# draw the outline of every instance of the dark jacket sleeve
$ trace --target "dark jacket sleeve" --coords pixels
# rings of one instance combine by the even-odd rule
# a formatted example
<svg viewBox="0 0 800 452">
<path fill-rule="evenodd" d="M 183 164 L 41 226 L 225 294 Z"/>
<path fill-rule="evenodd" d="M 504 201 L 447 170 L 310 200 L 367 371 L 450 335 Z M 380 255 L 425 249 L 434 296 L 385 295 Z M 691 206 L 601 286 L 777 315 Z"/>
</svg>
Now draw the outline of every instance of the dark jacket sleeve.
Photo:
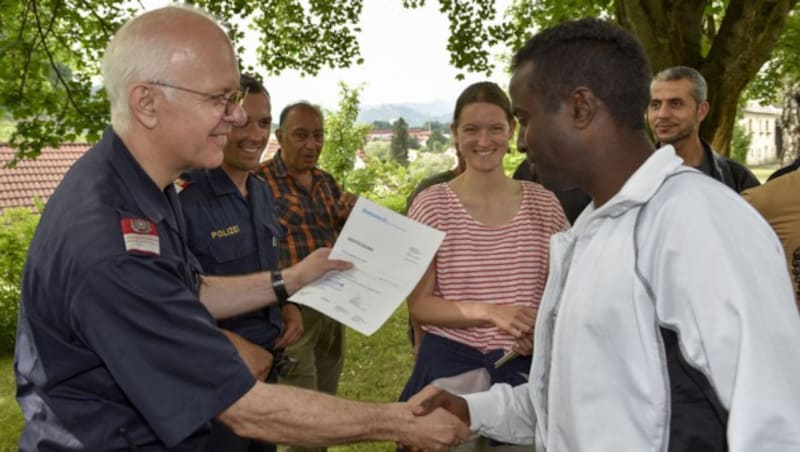
<svg viewBox="0 0 800 452">
<path fill-rule="evenodd" d="M 740 193 L 745 190 L 760 185 L 760 182 L 754 174 L 746 167 L 733 160 L 725 158 L 724 160 L 727 165 L 729 173 L 726 178 L 729 178 L 733 183 L 736 191 Z"/>
</svg>

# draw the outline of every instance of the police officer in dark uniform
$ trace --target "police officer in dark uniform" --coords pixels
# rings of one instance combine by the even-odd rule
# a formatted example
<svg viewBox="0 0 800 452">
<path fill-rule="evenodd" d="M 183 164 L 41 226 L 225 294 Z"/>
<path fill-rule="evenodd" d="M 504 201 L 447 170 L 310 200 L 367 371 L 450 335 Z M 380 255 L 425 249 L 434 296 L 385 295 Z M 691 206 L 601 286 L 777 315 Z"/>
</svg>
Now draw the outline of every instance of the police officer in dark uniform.
<svg viewBox="0 0 800 452">
<path fill-rule="evenodd" d="M 192 171 L 182 176 L 176 183 L 187 226 L 189 248 L 198 259 L 205 274 L 216 275 L 239 275 L 278 269 L 277 241 L 283 234 L 276 215 L 270 191 L 265 181 L 250 171 L 258 167 L 261 153 L 266 146 L 271 130 L 272 121 L 269 94 L 260 82 L 244 73 L 241 77 L 241 89 L 247 93 L 243 106 L 247 115 L 246 123 L 233 127 L 225 147 L 222 166 L 214 169 Z M 220 327 L 241 337 L 234 345 L 246 341 L 262 350 L 237 347 L 244 360 L 256 374 L 262 369 L 269 373 L 268 382 L 277 383 L 277 368 L 286 368 L 287 361 L 281 361 L 283 347 L 295 343 L 303 333 L 301 315 L 297 305 L 286 303 L 282 306 L 276 305 L 217 322 Z M 206 450 L 254 452 L 274 451 L 276 447 L 238 437 L 221 423 L 215 422 Z M 287 324 L 282 336 L 282 310 Z"/>
<path fill-rule="evenodd" d="M 416 418 L 410 405 L 363 403 L 256 381 L 232 343 L 218 329 L 215 321 L 266 307 L 330 271 L 350 268 L 347 262 L 328 259 L 329 249 L 317 250 L 290 268 L 235 277 L 200 275 L 198 263 L 188 248 L 186 228 L 173 181 L 190 168 L 213 168 L 222 164 L 222 150 L 233 125 L 245 123 L 235 52 L 225 32 L 206 14 L 187 6 L 170 6 L 141 14 L 120 28 L 106 48 L 103 65 L 104 82 L 110 101 L 112 126 L 98 143 L 73 165 L 45 207 L 28 254 L 24 271 L 15 355 L 16 394 L 26 422 L 18 442 L 21 451 L 198 451 L 205 445 L 211 419 L 218 419 L 238 434 L 262 441 L 314 446 L 377 439 L 442 450 L 468 437 L 468 431 L 456 418 L 443 412 Z"/>
<path fill-rule="evenodd" d="M 17 336 L 15 369 L 18 383 L 18 400 L 28 420 L 20 440 L 20 450 L 49 450 L 58 439 L 62 450 L 122 450 L 135 445 L 141 450 L 161 444 L 181 450 L 197 450 L 207 421 L 242 395 L 254 384 L 254 378 L 236 357 L 236 349 L 216 329 L 213 318 L 197 299 L 199 265 L 185 245 L 185 228 L 174 190 L 159 190 L 113 130 L 107 130 L 101 142 L 75 163 L 47 204 L 28 254 Z"/>
<path fill-rule="evenodd" d="M 186 228 L 177 196 L 167 177 L 159 178 L 161 170 L 179 171 L 184 162 L 169 168 L 178 158 L 163 152 L 153 157 L 141 143 L 141 135 L 117 134 L 114 129 L 132 129 L 116 116 L 115 128 L 105 131 L 103 139 L 72 166 L 47 204 L 30 247 L 24 275 L 15 357 L 18 400 L 27 421 L 20 439 L 20 450 L 198 450 L 208 433 L 207 422 L 248 392 L 256 382 L 229 340 L 220 334 L 208 309 L 198 301 L 200 267 L 187 246 Z M 246 119 L 239 105 L 238 82 L 232 51 L 223 31 L 205 17 L 181 8 L 169 8 L 148 15 L 184 21 L 189 29 L 205 31 L 197 42 L 232 70 L 217 72 L 228 91 L 220 102 L 202 101 L 203 115 L 217 115 L 211 130 Z M 154 83 L 138 87 L 146 101 L 155 100 L 162 87 Z M 112 40 L 107 59 L 124 54 L 123 37 L 117 48 Z M 202 156 L 208 146 L 206 135 L 194 140 Z M 174 101 L 197 102 L 189 93 L 179 93 Z M 263 304 L 274 295 L 264 283 Z M 195 152 L 190 141 L 184 143 L 189 155 Z M 136 32 L 129 27 L 119 34 Z M 221 145 L 212 150 L 221 156 Z"/>
</svg>

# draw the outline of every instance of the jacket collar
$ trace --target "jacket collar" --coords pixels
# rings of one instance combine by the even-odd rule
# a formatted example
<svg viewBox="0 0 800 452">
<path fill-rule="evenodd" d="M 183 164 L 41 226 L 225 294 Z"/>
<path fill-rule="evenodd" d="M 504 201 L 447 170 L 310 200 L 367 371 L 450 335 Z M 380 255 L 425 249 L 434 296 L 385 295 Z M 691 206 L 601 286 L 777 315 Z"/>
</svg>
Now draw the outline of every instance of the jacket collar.
<svg viewBox="0 0 800 452">
<path fill-rule="evenodd" d="M 711 177 L 728 185 L 728 181 L 724 180 L 724 173 L 722 169 L 722 165 L 725 164 L 721 157 L 711 146 L 707 141 L 701 138 L 701 143 L 703 147 L 704 157 L 710 163 L 709 167 L 711 168 Z"/>
<path fill-rule="evenodd" d="M 578 234 L 592 218 L 620 216 L 629 210 L 645 203 L 653 196 L 667 177 L 683 166 L 683 160 L 677 155 L 673 146 L 667 145 L 654 152 L 631 176 L 625 183 L 618 193 L 614 195 L 611 199 L 598 209 L 594 207 L 594 202 L 590 203 L 577 219 L 572 228 Z"/>
</svg>

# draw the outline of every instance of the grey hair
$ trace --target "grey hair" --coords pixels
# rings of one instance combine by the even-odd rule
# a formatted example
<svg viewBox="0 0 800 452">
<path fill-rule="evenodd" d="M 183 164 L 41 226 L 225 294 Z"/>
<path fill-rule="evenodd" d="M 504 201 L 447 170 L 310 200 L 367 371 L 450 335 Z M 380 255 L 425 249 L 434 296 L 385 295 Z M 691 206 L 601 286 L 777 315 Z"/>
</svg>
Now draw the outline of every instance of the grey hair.
<svg viewBox="0 0 800 452">
<path fill-rule="evenodd" d="M 168 30 L 175 25 L 176 19 L 190 15 L 195 15 L 206 19 L 218 26 L 215 19 L 199 8 L 188 5 L 172 5 L 144 13 L 133 18 L 123 25 L 112 38 L 106 48 L 102 64 L 102 74 L 110 105 L 111 123 L 117 133 L 123 133 L 131 127 L 130 111 L 127 96 L 127 90 L 134 81 L 154 81 L 167 79 L 173 48 L 169 45 L 165 45 L 163 34 L 151 30 Z M 169 96 L 170 91 L 165 91 L 165 95 Z"/>
<path fill-rule="evenodd" d="M 288 105 L 284 107 L 280 114 L 279 119 L 279 127 L 283 134 L 285 132 L 284 127 L 286 118 L 289 113 L 293 110 L 297 108 L 305 108 L 311 110 L 315 112 L 319 118 L 321 123 L 324 124 L 324 115 L 320 107 L 305 100 L 301 100 Z"/>
<path fill-rule="evenodd" d="M 659 81 L 666 81 L 689 80 L 692 84 L 692 95 L 698 105 L 706 101 L 708 92 L 707 82 L 700 72 L 693 68 L 685 66 L 675 66 L 660 71 L 653 79 L 653 83 Z"/>
</svg>

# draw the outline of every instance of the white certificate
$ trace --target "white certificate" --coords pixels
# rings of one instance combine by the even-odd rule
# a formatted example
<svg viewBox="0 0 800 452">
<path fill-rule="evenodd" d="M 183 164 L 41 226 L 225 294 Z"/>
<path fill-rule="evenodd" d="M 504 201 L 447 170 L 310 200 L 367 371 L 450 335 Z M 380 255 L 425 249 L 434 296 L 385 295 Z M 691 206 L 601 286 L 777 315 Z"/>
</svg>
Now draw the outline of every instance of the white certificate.
<svg viewBox="0 0 800 452">
<path fill-rule="evenodd" d="M 409 294 L 424 274 L 444 237 L 445 233 L 417 222 L 363 198 L 359 197 L 330 254 L 330 258 L 346 260 L 355 264 L 352 269 L 345 271 L 332 271 L 320 279 L 296 292 L 290 299 L 294 302 L 309 306 L 365 335 L 371 335 L 385 322 Z"/>
</svg>

